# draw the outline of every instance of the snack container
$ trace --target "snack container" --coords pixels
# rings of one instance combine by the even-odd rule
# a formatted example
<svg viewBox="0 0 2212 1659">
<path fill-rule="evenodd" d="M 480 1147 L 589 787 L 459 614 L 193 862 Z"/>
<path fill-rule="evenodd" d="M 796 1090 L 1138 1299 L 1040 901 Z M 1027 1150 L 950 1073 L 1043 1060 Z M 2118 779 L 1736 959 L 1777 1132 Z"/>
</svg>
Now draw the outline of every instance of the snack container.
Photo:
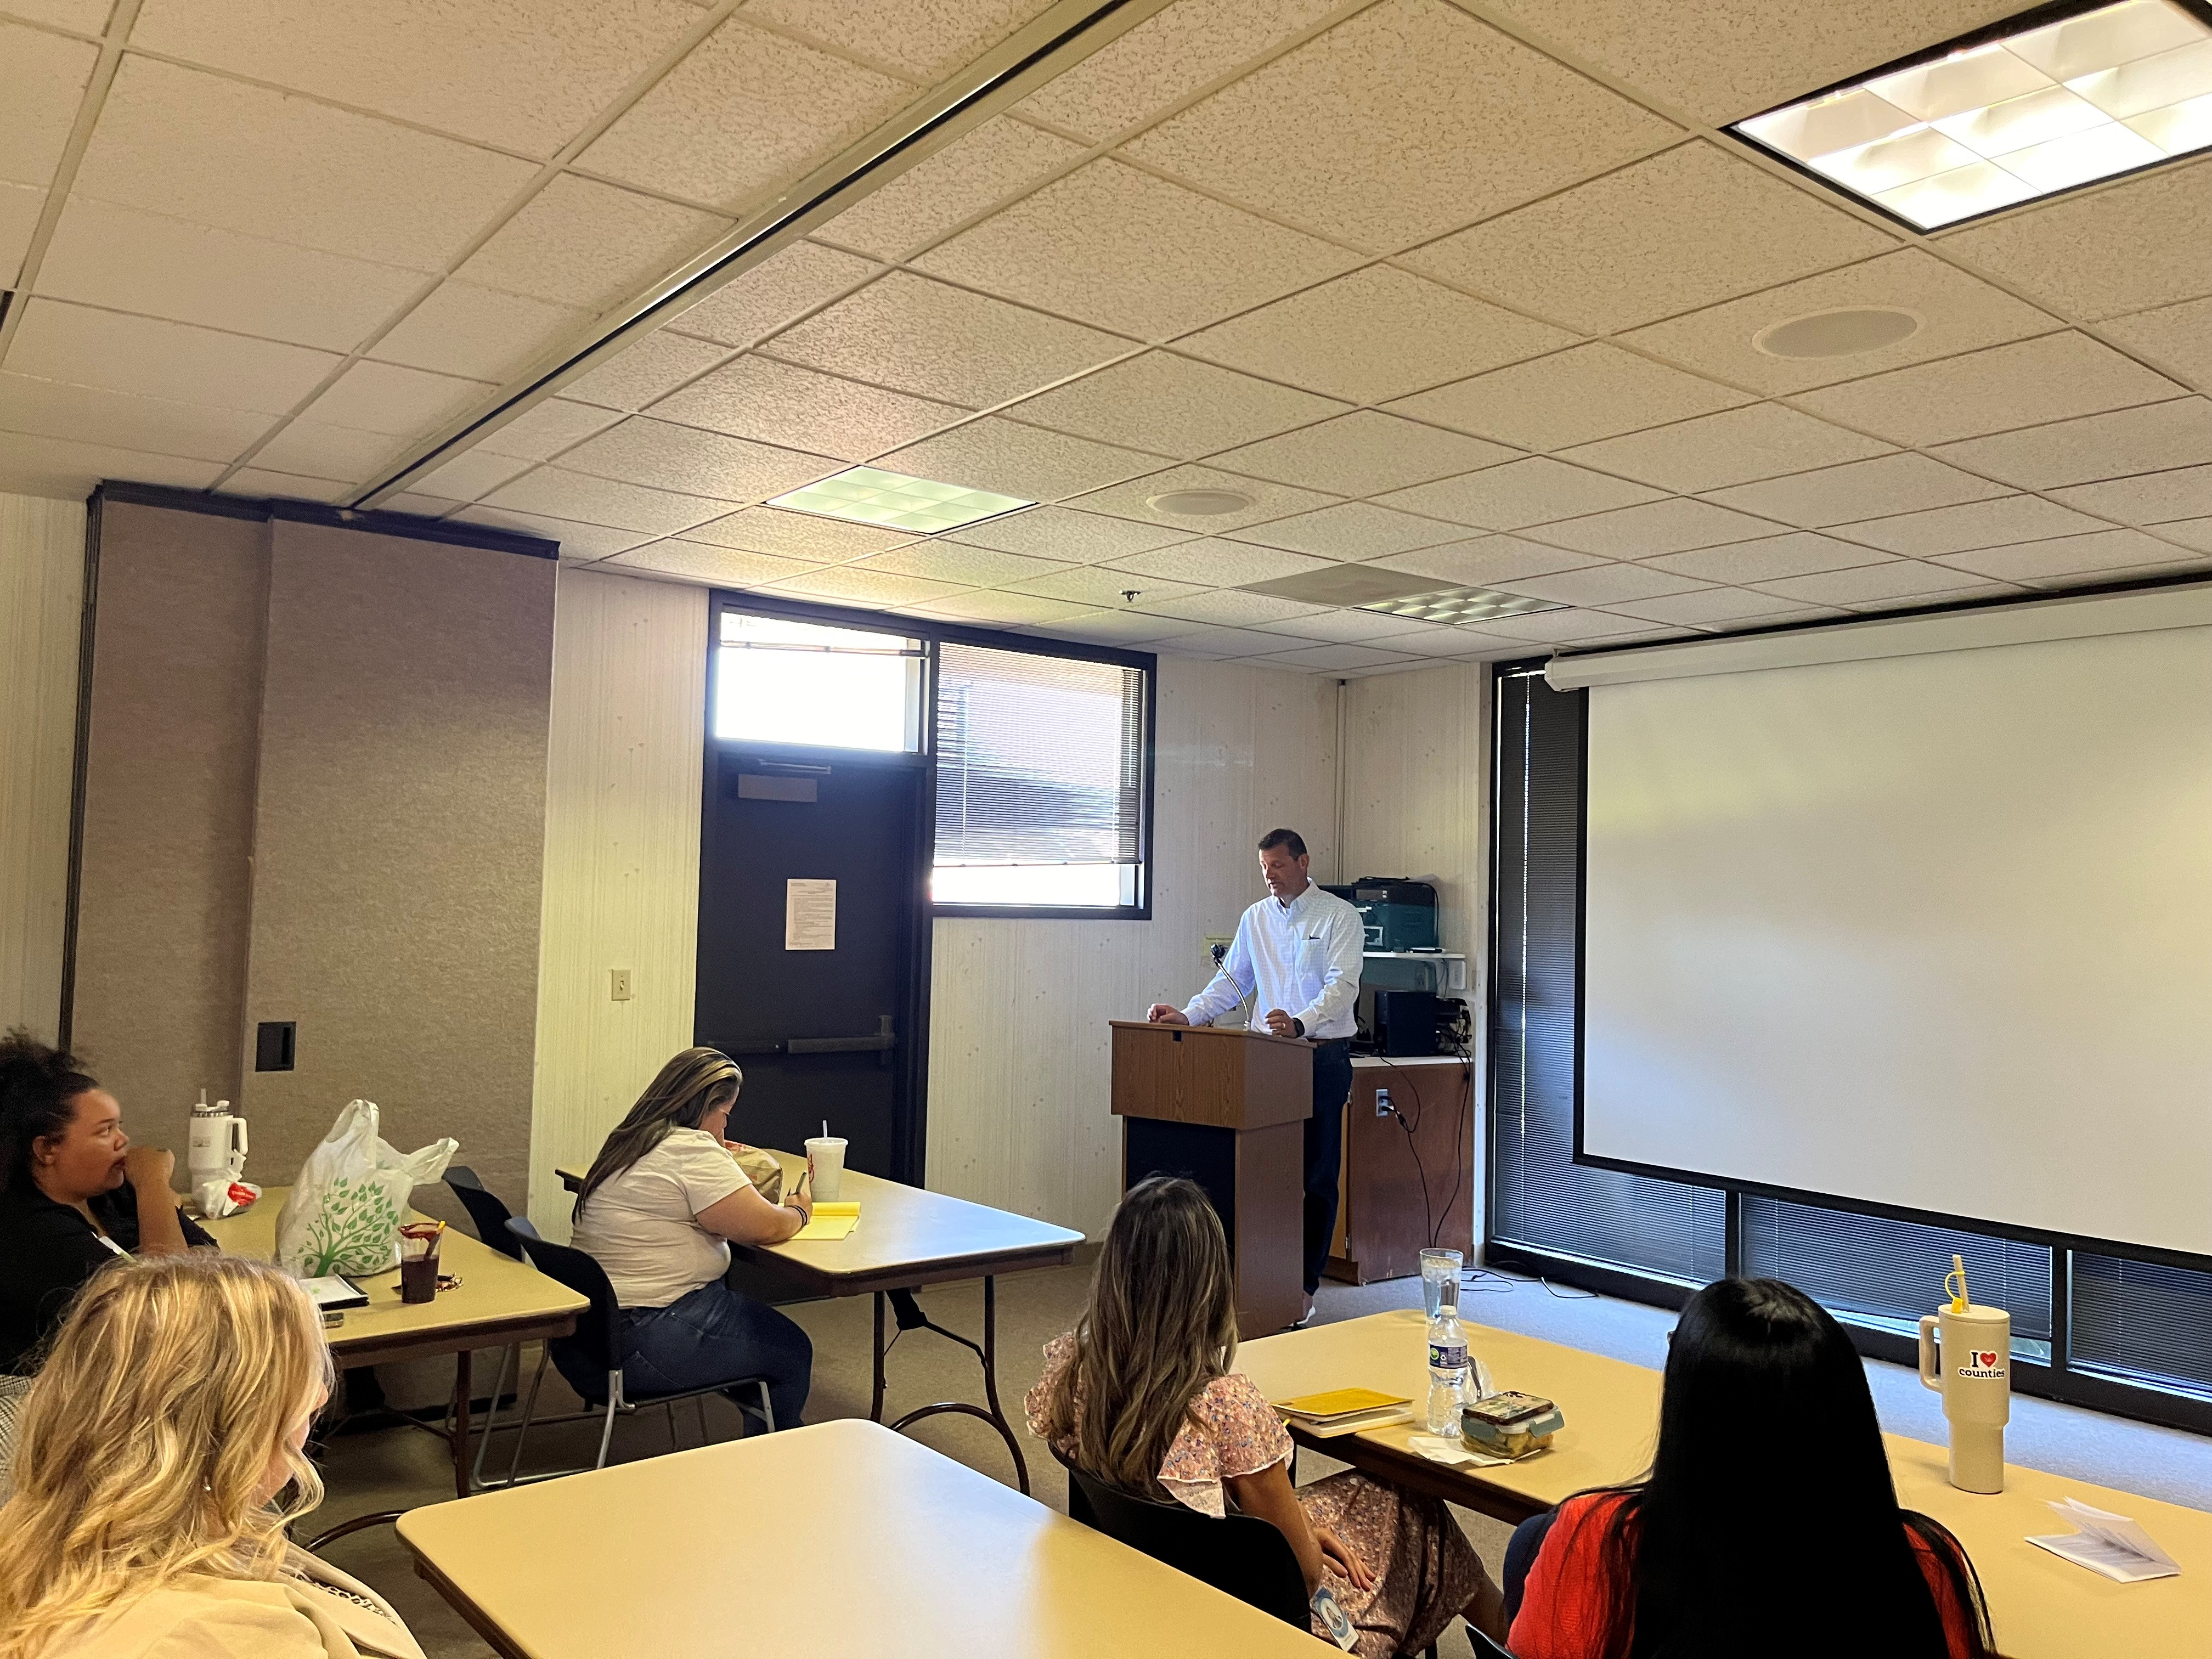
<svg viewBox="0 0 2212 1659">
<path fill-rule="evenodd" d="M 1482 1411 L 1483 1401 L 1475 1401 L 1462 1409 L 1462 1436 L 1474 1447 L 1490 1455 L 1516 1460 L 1547 1449 L 1564 1424 L 1563 1415 L 1557 1406 L 1547 1401 L 1540 1408 L 1498 1422 Z"/>
</svg>

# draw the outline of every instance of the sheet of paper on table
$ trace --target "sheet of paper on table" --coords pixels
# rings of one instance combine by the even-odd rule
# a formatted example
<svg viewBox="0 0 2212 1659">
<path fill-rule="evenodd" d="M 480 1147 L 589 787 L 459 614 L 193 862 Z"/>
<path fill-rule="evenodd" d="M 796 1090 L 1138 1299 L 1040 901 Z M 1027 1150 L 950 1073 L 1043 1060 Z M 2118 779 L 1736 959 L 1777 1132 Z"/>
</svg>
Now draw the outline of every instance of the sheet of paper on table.
<svg viewBox="0 0 2212 1659">
<path fill-rule="evenodd" d="M 2118 1582 L 2132 1583 L 2179 1575 L 2180 1568 L 2136 1521 L 2068 1499 L 2049 1503 L 2055 1513 L 2080 1529 L 2073 1534 L 2030 1537 L 2026 1540 Z"/>
<path fill-rule="evenodd" d="M 857 1226 L 860 1207 L 857 1200 L 820 1202 L 814 1206 L 811 1220 L 787 1242 L 835 1242 L 847 1237 Z"/>
</svg>

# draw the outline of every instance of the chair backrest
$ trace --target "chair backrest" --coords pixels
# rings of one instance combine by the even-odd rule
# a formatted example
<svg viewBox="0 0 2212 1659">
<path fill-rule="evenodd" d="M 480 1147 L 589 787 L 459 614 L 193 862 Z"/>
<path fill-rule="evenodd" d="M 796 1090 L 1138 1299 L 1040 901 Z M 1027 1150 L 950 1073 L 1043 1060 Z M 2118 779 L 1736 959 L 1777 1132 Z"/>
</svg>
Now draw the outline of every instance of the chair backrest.
<svg viewBox="0 0 2212 1659">
<path fill-rule="evenodd" d="M 1465 1626 L 1474 1659 L 1514 1659 L 1514 1656 L 1505 1648 L 1469 1623 Z"/>
<path fill-rule="evenodd" d="M 443 1179 L 468 1212 L 480 1241 L 516 1260 L 524 1259 L 520 1240 L 507 1231 L 507 1224 L 513 1217 L 507 1205 L 484 1186 L 469 1166 L 448 1165 Z"/>
<path fill-rule="evenodd" d="M 27 1401 L 33 1379 L 0 1373 L 0 1503 L 4 1503 L 12 1492 L 11 1473 L 21 1411 Z"/>
<path fill-rule="evenodd" d="M 607 1372 L 621 1369 L 620 1309 L 613 1289 L 601 1265 L 586 1251 L 544 1240 L 526 1218 L 509 1218 L 505 1230 L 520 1243 L 524 1255 L 536 1270 L 586 1298 L 592 1306 L 578 1321 L 573 1337 L 554 1339 L 549 1346 L 564 1376 L 577 1385 L 580 1376 L 604 1377 Z M 560 1363 L 564 1357 L 580 1363 L 574 1368 Z"/>
<path fill-rule="evenodd" d="M 1179 1504 L 1139 1497 L 1098 1481 L 1070 1464 L 1071 1515 L 1074 1515 L 1077 1492 L 1089 1510 L 1088 1524 L 1123 1543 L 1302 1629 L 1310 1629 L 1310 1611 L 1301 1571 L 1289 1542 L 1273 1524 L 1261 1518 L 1232 1513 L 1218 1521 Z"/>
</svg>

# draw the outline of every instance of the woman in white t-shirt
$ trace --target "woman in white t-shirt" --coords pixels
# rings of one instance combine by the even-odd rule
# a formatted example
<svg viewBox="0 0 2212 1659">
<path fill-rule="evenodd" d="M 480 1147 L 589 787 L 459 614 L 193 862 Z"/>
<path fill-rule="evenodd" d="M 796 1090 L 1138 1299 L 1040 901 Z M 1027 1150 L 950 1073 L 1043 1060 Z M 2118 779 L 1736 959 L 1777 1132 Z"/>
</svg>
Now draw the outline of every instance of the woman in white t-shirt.
<svg viewBox="0 0 2212 1659">
<path fill-rule="evenodd" d="M 737 1377 L 765 1376 L 778 1430 L 799 1425 L 811 1382 L 811 1348 L 805 1333 L 787 1316 L 721 1283 L 730 1262 L 729 1242 L 771 1244 L 789 1238 L 811 1217 L 811 1188 L 806 1177 L 781 1206 L 768 1202 L 740 1169 L 722 1134 L 743 1080 L 738 1065 L 717 1050 L 697 1047 L 672 1058 L 605 1143 L 582 1184 L 574 1208 L 572 1243 L 601 1263 L 622 1309 L 625 1389 L 641 1395 L 702 1387 Z"/>
</svg>

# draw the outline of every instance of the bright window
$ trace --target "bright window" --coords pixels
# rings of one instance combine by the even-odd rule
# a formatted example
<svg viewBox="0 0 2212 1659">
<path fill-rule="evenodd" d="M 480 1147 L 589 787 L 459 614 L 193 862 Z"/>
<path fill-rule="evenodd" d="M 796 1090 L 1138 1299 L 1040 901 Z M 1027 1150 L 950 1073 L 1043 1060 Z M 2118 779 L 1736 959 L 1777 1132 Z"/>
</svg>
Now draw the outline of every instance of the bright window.
<svg viewBox="0 0 2212 1659">
<path fill-rule="evenodd" d="M 920 749 L 922 646 L 893 634 L 826 627 L 731 611 L 722 613 L 714 713 L 714 738 L 722 740 L 898 752 Z"/>
</svg>

